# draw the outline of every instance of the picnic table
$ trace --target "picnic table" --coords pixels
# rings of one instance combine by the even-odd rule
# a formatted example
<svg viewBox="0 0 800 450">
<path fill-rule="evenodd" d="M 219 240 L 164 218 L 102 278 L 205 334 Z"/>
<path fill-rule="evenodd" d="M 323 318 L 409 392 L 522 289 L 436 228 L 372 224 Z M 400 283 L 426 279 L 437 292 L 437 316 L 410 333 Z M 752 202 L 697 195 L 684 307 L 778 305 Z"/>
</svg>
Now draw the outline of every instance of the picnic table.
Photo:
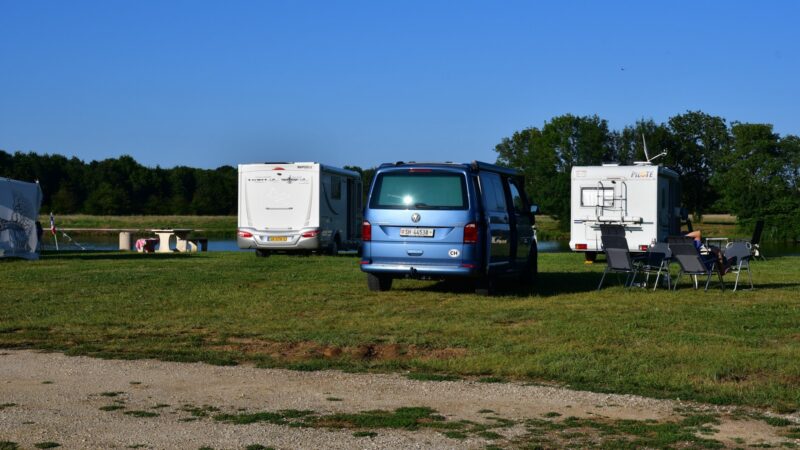
<svg viewBox="0 0 800 450">
<path fill-rule="evenodd" d="M 157 235 L 159 240 L 159 247 L 157 251 L 159 253 L 168 253 L 172 252 L 170 245 L 170 239 L 174 236 L 176 241 L 175 250 L 179 252 L 196 252 L 198 248 L 197 244 L 189 240 L 188 236 L 195 230 L 187 228 L 175 228 L 173 229 L 155 229 L 149 230 Z"/>
</svg>

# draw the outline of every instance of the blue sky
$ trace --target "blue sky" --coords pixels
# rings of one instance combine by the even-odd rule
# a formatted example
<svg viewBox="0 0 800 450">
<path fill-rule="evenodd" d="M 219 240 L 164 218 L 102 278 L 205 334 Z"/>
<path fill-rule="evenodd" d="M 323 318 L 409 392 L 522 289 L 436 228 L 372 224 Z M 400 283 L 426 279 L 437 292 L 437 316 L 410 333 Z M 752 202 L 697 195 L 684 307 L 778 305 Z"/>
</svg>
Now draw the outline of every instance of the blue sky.
<svg viewBox="0 0 800 450">
<path fill-rule="evenodd" d="M 368 167 L 392 160 L 495 160 L 494 146 L 505 136 L 561 114 L 600 115 L 616 130 L 645 117 L 660 122 L 687 110 L 699 110 L 731 120 L 772 123 L 780 134 L 800 134 L 800 2 L 591 2 L 365 1 L 361 2 L 45 1 L 0 1 L 0 150 L 66 154 L 89 161 L 128 154 L 146 165 L 212 167 L 270 160 L 314 160 L 336 165 L 353 164 Z"/>
</svg>

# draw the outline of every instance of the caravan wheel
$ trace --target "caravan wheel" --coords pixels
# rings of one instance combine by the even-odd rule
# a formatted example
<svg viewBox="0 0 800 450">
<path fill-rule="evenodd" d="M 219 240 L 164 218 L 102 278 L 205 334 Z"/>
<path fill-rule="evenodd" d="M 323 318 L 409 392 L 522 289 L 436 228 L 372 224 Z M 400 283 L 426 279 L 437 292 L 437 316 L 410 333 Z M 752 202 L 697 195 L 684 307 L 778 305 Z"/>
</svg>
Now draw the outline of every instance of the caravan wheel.
<svg viewBox="0 0 800 450">
<path fill-rule="evenodd" d="M 592 263 L 596 261 L 597 253 L 597 252 L 592 251 L 590 252 L 585 252 L 584 254 L 586 263 Z"/>
</svg>

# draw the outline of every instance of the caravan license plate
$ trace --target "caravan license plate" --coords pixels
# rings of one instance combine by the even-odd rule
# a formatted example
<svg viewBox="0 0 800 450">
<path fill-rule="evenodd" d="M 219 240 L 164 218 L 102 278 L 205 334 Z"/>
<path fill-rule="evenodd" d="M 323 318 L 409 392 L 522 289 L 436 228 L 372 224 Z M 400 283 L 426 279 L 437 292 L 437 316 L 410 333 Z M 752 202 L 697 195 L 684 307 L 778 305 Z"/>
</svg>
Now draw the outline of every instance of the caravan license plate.
<svg viewBox="0 0 800 450">
<path fill-rule="evenodd" d="M 400 237 L 434 237 L 434 228 L 400 228 Z"/>
<path fill-rule="evenodd" d="M 267 241 L 284 242 L 288 241 L 288 237 L 284 236 L 269 236 Z"/>
</svg>

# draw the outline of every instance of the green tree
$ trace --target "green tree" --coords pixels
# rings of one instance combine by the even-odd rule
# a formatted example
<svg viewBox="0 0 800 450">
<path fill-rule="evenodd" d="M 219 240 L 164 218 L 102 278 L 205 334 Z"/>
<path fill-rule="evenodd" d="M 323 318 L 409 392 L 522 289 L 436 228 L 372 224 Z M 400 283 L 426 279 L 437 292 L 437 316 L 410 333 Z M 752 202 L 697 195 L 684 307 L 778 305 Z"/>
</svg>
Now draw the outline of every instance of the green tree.
<svg viewBox="0 0 800 450">
<path fill-rule="evenodd" d="M 664 164 L 674 169 L 680 174 L 682 186 L 682 204 L 694 214 L 696 220 L 700 220 L 705 212 L 716 200 L 716 194 L 711 185 L 711 178 L 721 158 L 728 150 L 730 146 L 730 135 L 724 118 L 709 115 L 700 111 L 689 111 L 683 114 L 675 116 L 669 119 L 669 127 L 675 143 L 668 152 Z"/>
<path fill-rule="evenodd" d="M 498 155 L 497 164 L 521 169 L 526 176 L 526 191 L 533 202 L 539 204 L 543 213 L 551 215 L 558 219 L 561 229 L 568 229 L 570 216 L 570 176 L 572 167 L 578 165 L 596 165 L 616 158 L 615 140 L 613 134 L 609 132 L 607 122 L 595 115 L 581 117 L 569 114 L 556 117 L 545 123 L 541 130 L 533 127 L 515 133 L 509 138 L 505 138 L 494 148 Z"/>
</svg>

